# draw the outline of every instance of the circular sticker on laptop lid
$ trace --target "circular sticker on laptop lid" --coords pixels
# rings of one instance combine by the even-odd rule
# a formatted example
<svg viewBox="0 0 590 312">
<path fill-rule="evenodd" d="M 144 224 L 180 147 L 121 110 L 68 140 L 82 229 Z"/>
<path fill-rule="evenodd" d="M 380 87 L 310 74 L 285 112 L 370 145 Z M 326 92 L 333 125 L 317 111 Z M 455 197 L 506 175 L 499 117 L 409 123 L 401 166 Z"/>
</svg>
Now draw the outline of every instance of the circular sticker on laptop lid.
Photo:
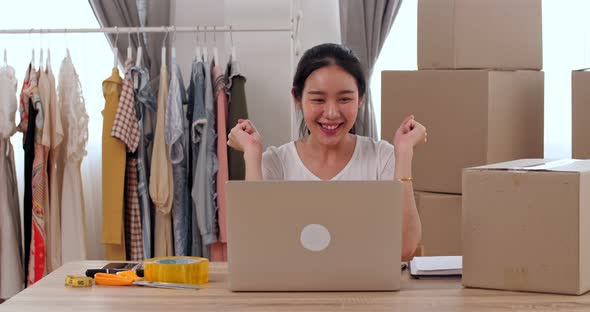
<svg viewBox="0 0 590 312">
<path fill-rule="evenodd" d="M 330 233 L 326 227 L 320 224 L 307 224 L 302 230 L 300 236 L 300 240 L 303 247 L 308 250 L 313 251 L 321 251 L 325 249 L 329 246 L 331 239 Z"/>
</svg>

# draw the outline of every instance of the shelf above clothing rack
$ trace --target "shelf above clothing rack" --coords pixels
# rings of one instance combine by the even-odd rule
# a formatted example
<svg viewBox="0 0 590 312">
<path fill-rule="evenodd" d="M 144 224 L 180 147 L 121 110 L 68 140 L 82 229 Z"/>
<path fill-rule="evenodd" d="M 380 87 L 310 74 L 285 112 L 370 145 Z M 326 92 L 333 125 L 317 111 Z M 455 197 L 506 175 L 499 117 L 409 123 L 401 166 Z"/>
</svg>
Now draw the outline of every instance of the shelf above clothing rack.
<svg viewBox="0 0 590 312">
<path fill-rule="evenodd" d="M 295 31 L 293 27 L 244 27 L 224 26 L 205 25 L 201 26 L 171 26 L 149 27 L 118 27 L 96 28 L 72 28 L 36 29 L 0 29 L 0 34 L 26 34 L 39 33 L 43 34 L 50 33 L 59 33 L 63 34 L 72 33 L 149 33 L 176 32 L 252 32 L 293 32 Z"/>
</svg>

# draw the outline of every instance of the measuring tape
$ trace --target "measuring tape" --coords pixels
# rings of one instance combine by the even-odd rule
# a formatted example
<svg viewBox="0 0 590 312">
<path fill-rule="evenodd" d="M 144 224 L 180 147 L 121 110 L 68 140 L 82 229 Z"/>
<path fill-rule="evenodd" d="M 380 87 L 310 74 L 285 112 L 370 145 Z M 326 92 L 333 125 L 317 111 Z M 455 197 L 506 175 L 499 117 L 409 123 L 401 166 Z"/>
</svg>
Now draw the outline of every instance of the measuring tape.
<svg viewBox="0 0 590 312">
<path fill-rule="evenodd" d="M 88 287 L 92 286 L 93 282 L 93 279 L 89 277 L 83 276 L 68 275 L 65 280 L 65 284 L 66 286 L 75 287 Z"/>
<path fill-rule="evenodd" d="M 190 257 L 179 256 L 175 257 L 158 257 L 150 259 L 144 261 L 144 278 L 146 281 L 185 284 L 200 285 L 208 283 L 208 277 L 209 263 L 208 259 L 199 257 Z"/>
</svg>

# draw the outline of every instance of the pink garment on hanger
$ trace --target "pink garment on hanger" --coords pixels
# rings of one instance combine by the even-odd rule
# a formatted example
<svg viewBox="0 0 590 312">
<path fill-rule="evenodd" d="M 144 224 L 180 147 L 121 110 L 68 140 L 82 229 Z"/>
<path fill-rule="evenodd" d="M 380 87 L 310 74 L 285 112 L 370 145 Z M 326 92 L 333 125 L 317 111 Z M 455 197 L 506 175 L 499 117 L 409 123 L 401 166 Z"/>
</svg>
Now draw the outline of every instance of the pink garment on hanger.
<svg viewBox="0 0 590 312">
<path fill-rule="evenodd" d="M 211 261 L 227 261 L 226 217 L 225 202 L 225 185 L 228 180 L 229 173 L 228 172 L 227 135 L 226 127 L 228 108 L 228 100 L 225 88 L 225 84 L 221 70 L 218 64 L 213 64 L 212 72 L 214 79 L 214 92 L 216 96 L 217 112 L 217 154 L 218 160 L 217 183 L 216 182 L 217 192 L 218 220 L 219 228 L 219 241 L 211 245 Z"/>
</svg>

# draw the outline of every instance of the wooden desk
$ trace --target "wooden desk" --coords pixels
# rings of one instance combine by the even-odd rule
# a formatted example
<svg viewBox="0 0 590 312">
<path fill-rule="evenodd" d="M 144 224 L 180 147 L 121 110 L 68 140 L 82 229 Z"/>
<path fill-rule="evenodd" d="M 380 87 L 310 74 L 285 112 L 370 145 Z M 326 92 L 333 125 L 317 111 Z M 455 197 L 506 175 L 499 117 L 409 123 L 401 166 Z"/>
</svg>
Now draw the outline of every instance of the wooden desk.
<svg viewBox="0 0 590 312">
<path fill-rule="evenodd" d="M 590 294 L 583 296 L 570 296 L 468 289 L 461 288 L 460 279 L 444 280 L 416 280 L 409 278 L 407 271 L 402 278 L 402 290 L 398 292 L 357 292 L 341 293 L 327 292 L 305 293 L 232 293 L 226 289 L 227 266 L 223 263 L 210 263 L 210 283 L 200 290 L 175 290 L 130 286 L 94 286 L 90 288 L 72 288 L 64 286 L 65 276 L 69 274 L 83 275 L 87 268 L 99 268 L 106 262 L 100 261 L 85 261 L 67 264 L 32 286 L 0 305 L 0 311 L 125 311 L 200 311 L 332 311 L 336 310 L 357 311 L 590 311 Z"/>
</svg>

